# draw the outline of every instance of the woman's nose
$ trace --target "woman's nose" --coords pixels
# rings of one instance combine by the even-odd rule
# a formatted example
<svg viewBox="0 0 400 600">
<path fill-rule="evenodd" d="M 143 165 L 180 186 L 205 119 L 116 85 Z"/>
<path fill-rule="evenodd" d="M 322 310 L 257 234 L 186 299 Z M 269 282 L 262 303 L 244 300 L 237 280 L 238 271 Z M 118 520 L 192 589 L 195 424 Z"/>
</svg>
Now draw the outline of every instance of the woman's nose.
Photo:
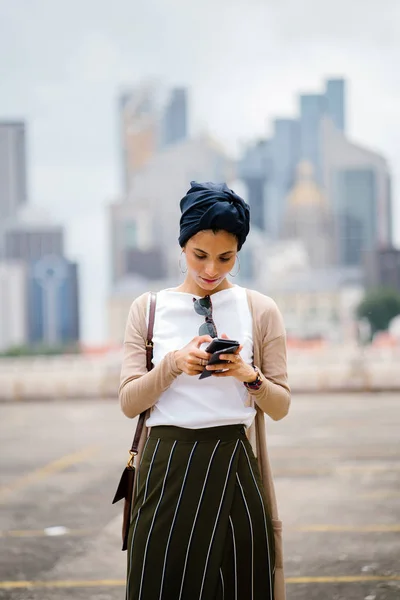
<svg viewBox="0 0 400 600">
<path fill-rule="evenodd" d="M 213 263 L 207 263 L 206 267 L 205 268 L 205 274 L 211 279 L 213 279 L 218 273 L 218 271 L 215 264 Z"/>
</svg>

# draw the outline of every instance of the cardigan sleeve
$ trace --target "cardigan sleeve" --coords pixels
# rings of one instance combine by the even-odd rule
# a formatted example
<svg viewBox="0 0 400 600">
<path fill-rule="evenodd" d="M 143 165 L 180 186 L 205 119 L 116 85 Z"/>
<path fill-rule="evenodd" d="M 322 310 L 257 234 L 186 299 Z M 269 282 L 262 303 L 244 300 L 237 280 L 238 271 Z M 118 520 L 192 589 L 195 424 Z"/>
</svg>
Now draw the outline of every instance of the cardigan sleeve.
<svg viewBox="0 0 400 600">
<path fill-rule="evenodd" d="M 119 394 L 119 399 L 122 411 L 128 418 L 133 418 L 156 403 L 161 393 L 167 389 L 181 372 L 177 367 L 174 357 L 174 352 L 170 352 L 148 373 L 146 366 L 146 341 L 142 331 L 147 331 L 146 320 L 146 311 L 142 296 L 133 302 L 130 309 L 126 326 L 123 347 L 123 356 L 120 379 Z"/>
<path fill-rule="evenodd" d="M 251 395 L 260 408 L 274 420 L 279 420 L 286 416 L 289 410 L 291 398 L 287 372 L 287 358 L 286 335 L 282 316 L 276 304 L 272 299 L 268 298 L 268 305 L 261 315 L 261 322 L 258 328 L 260 335 L 260 362 L 258 366 L 261 372 L 262 384 L 258 390 L 250 390 Z"/>
</svg>

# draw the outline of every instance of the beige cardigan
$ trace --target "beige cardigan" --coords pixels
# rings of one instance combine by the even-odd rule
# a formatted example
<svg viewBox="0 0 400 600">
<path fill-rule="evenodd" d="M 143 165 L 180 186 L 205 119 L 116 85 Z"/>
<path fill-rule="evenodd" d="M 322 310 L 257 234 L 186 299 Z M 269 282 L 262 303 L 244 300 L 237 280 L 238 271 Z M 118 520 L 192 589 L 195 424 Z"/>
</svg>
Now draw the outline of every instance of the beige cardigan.
<svg viewBox="0 0 400 600">
<path fill-rule="evenodd" d="M 248 303 L 253 317 L 253 328 L 254 364 L 258 366 L 263 376 L 263 382 L 259 390 L 249 392 L 249 402 L 256 407 L 256 416 L 252 424 L 247 430 L 247 435 L 258 461 L 267 501 L 272 519 L 276 547 L 274 600 L 285 600 L 285 588 L 283 568 L 282 533 L 282 523 L 279 521 L 274 485 L 267 450 L 264 412 L 275 420 L 282 419 L 288 412 L 290 404 L 290 391 L 287 379 L 286 348 L 286 336 L 282 316 L 275 302 L 270 298 L 254 290 L 247 290 Z M 154 405 L 162 392 L 167 389 L 180 373 L 174 359 L 174 352 L 168 353 L 161 362 L 147 373 L 145 345 L 147 334 L 147 311 L 149 294 L 145 293 L 132 303 L 127 322 L 124 341 L 124 351 L 119 392 L 119 397 L 122 410 L 127 417 L 133 418 Z M 144 426 L 139 449 L 138 460 L 149 432 Z"/>
</svg>

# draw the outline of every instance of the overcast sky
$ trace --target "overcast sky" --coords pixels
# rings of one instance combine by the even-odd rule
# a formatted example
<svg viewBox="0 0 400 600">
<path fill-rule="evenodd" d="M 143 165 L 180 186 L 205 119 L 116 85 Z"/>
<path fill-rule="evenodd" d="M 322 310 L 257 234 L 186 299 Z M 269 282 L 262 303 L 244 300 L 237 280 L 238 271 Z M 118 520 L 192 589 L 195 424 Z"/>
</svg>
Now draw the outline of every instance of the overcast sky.
<svg viewBox="0 0 400 600">
<path fill-rule="evenodd" d="M 155 78 L 165 84 L 189 85 L 191 105 L 190 124 L 193 133 L 206 129 L 224 142 L 226 148 L 236 154 L 245 141 L 268 134 L 273 116 L 295 116 L 297 93 L 307 91 L 319 93 L 326 77 L 343 75 L 348 81 L 347 119 L 350 138 L 386 155 L 392 170 L 397 229 L 396 239 L 400 243 L 400 0 L 141 0 L 0 0 L 0 118 L 22 118 L 28 121 L 29 191 L 32 203 L 49 209 L 57 220 L 68 226 L 67 245 L 69 256 L 81 263 L 83 337 L 86 342 L 102 342 L 106 333 L 104 303 L 109 285 L 108 234 L 105 208 L 120 190 L 120 170 L 117 128 L 116 101 L 119 87 L 137 83 L 144 78 Z"/>
</svg>

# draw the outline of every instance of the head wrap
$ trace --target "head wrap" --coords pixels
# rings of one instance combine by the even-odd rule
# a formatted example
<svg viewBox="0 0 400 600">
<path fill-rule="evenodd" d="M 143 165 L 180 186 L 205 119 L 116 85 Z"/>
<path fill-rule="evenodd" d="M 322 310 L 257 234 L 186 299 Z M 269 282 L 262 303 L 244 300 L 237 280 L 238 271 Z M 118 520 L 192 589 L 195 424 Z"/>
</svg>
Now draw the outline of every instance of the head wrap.
<svg viewBox="0 0 400 600">
<path fill-rule="evenodd" d="M 238 250 L 240 250 L 249 232 L 250 207 L 242 198 L 229 189 L 225 183 L 218 184 L 210 182 L 201 183 L 192 180 L 190 189 L 180 202 L 181 213 L 179 243 L 182 248 L 190 238 L 200 231 L 212 229 L 219 230 L 224 230 L 237 236 L 238 240 Z"/>
</svg>

